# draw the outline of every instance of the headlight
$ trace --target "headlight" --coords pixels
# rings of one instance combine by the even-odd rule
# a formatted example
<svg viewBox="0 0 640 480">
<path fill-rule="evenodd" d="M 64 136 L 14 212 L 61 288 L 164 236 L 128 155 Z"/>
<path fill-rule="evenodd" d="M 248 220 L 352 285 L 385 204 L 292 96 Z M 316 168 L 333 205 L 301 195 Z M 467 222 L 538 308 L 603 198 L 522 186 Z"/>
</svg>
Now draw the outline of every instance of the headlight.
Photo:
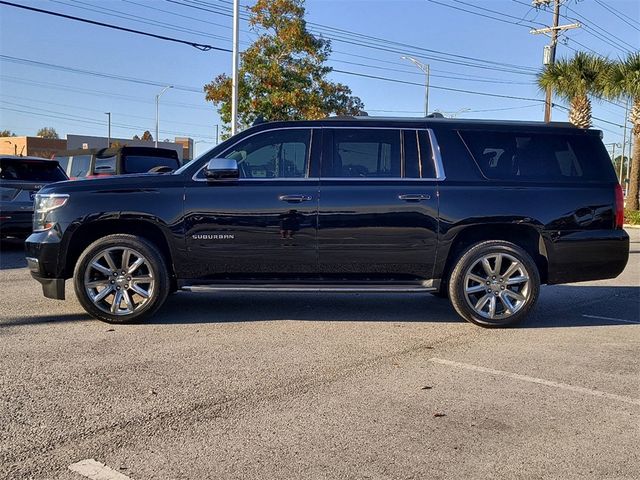
<svg viewBox="0 0 640 480">
<path fill-rule="evenodd" d="M 48 218 L 50 213 L 55 210 L 62 207 L 67 203 L 69 196 L 65 194 L 36 194 L 34 202 L 33 231 L 35 232 L 49 230 L 56 224 Z"/>
</svg>

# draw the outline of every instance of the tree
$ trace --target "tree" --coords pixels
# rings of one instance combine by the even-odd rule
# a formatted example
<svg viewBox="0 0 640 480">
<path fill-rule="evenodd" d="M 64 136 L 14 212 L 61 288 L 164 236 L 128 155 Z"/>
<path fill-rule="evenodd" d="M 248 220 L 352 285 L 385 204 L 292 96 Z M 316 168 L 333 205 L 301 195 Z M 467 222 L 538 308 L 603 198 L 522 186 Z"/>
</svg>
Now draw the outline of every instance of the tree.
<svg viewBox="0 0 640 480">
<path fill-rule="evenodd" d="M 598 98 L 603 94 L 604 78 L 611 65 L 605 58 L 581 52 L 577 52 L 572 59 L 562 59 L 550 65 L 546 65 L 538 76 L 538 85 L 543 89 L 550 87 L 558 97 L 566 99 L 570 102 L 570 110 L 569 119 L 572 124 L 580 128 L 587 128 L 591 126 L 592 113 L 590 95 Z"/>
<path fill-rule="evenodd" d="M 147 130 L 142 134 L 141 140 L 146 141 L 153 141 L 153 137 L 151 133 Z"/>
<path fill-rule="evenodd" d="M 638 197 L 640 186 L 640 66 L 640 51 L 629 54 L 626 58 L 612 64 L 607 76 L 604 91 L 605 95 L 609 98 L 620 98 L 632 101 L 632 107 L 629 116 L 629 120 L 632 125 L 633 147 L 631 158 L 631 169 L 629 177 L 629 186 L 626 207 L 631 210 L 640 210 Z"/>
<path fill-rule="evenodd" d="M 140 137 L 136 134 L 135 134 L 132 139 L 135 140 L 140 140 Z"/>
<path fill-rule="evenodd" d="M 0 133 L 0 137 L 14 137 L 16 136 L 15 133 L 14 133 L 9 130 L 1 130 Z"/>
<path fill-rule="evenodd" d="M 359 98 L 351 95 L 351 90 L 343 84 L 333 83 L 326 78 L 333 68 L 325 65 L 331 52 L 330 41 L 314 37 L 306 28 L 304 0 L 258 0 L 250 9 L 250 27 L 259 35 L 256 41 L 241 55 L 239 73 L 238 115 L 240 128 L 247 128 L 259 115 L 267 121 L 314 119 L 323 118 L 332 114 L 345 115 L 361 113 L 364 105 Z M 225 125 L 224 131 L 228 133 L 231 120 L 231 78 L 222 73 L 204 87 L 206 100 L 215 104 Z"/>
<path fill-rule="evenodd" d="M 55 129 L 51 127 L 44 127 L 38 130 L 36 135 L 43 138 L 52 139 L 59 139 L 59 137 Z"/>
</svg>

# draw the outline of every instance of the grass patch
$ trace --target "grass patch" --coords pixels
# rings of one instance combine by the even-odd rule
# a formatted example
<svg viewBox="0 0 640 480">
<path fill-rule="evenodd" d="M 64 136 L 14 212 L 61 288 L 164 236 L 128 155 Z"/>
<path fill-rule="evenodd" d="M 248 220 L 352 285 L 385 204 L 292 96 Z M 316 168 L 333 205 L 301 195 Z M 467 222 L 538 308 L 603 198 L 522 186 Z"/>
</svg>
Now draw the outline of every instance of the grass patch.
<svg viewBox="0 0 640 480">
<path fill-rule="evenodd" d="M 636 225 L 640 225 L 640 211 L 638 210 L 633 210 L 625 209 L 624 214 L 625 224 Z"/>
</svg>

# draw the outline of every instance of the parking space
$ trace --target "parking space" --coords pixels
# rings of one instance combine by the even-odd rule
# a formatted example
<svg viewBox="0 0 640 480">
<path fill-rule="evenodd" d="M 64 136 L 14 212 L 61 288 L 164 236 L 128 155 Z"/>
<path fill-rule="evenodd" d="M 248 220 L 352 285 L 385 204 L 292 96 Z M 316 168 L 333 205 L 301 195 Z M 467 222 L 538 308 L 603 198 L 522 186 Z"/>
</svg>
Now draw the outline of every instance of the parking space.
<svg viewBox="0 0 640 480">
<path fill-rule="evenodd" d="M 528 320 L 516 328 L 487 330 L 462 322 L 445 300 L 411 295 L 175 294 L 150 323 L 115 327 L 88 318 L 75 300 L 68 284 L 66 303 L 44 299 L 26 270 L 19 245 L 3 243 L 0 261 L 0 478 L 83 479 L 68 466 L 92 458 L 131 479 L 173 478 L 408 478 L 591 478 L 640 479 L 640 297 L 640 230 L 632 230 L 631 258 L 625 272 L 615 280 L 543 287 L 539 304 Z"/>
</svg>

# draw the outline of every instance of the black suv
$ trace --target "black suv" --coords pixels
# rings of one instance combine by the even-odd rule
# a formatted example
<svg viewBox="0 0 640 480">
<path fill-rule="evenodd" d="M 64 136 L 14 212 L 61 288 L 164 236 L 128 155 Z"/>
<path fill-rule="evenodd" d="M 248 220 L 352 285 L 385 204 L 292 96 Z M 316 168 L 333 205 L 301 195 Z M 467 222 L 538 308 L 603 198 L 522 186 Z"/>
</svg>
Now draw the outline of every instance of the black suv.
<svg viewBox="0 0 640 480">
<path fill-rule="evenodd" d="M 28 265 L 48 298 L 65 299 L 65 279 L 72 278 L 78 300 L 91 315 L 107 322 L 128 322 L 151 316 L 174 290 L 217 292 L 429 292 L 450 299 L 457 312 L 468 321 L 485 326 L 509 325 L 525 317 L 537 300 L 541 283 L 554 284 L 616 277 L 628 261 L 629 237 L 622 228 L 623 206 L 621 190 L 599 132 L 559 124 L 443 119 L 392 119 L 365 117 L 261 124 L 240 133 L 170 175 L 134 175 L 83 182 L 65 182 L 43 189 L 35 198 L 34 232 L 26 243 Z"/>
</svg>

